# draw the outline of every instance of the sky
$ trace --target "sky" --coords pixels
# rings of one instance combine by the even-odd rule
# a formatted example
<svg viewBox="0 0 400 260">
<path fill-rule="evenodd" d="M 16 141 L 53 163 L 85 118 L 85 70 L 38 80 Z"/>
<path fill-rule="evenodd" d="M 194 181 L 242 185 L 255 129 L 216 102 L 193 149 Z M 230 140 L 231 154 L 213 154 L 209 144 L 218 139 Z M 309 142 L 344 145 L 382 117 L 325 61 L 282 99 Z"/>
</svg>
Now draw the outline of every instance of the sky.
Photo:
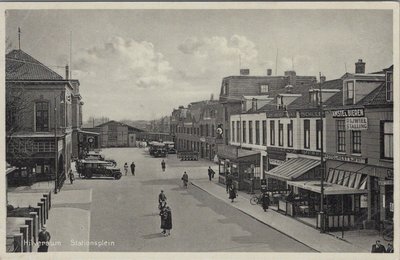
<svg viewBox="0 0 400 260">
<path fill-rule="evenodd" d="M 239 68 L 250 68 L 250 75 L 265 75 L 268 68 L 272 69 L 272 74 L 282 75 L 287 70 L 295 70 L 297 75 L 318 76 L 320 71 L 328 80 L 341 77 L 345 72 L 354 72 L 354 64 L 359 58 L 366 62 L 366 72 L 379 71 L 393 64 L 393 40 L 392 11 L 384 10 L 198 10 L 166 10 L 7 10 L 6 15 L 6 52 L 18 48 L 18 27 L 21 27 L 21 49 L 63 76 L 65 72 L 62 67 L 69 64 L 71 47 L 71 60 L 72 78 L 80 80 L 80 90 L 84 103 L 83 112 L 84 120 L 92 116 L 105 116 L 115 120 L 151 120 L 170 114 L 174 108 L 197 101 L 210 99 L 211 95 L 218 99 L 222 78 L 227 76 L 239 75 Z"/>
</svg>

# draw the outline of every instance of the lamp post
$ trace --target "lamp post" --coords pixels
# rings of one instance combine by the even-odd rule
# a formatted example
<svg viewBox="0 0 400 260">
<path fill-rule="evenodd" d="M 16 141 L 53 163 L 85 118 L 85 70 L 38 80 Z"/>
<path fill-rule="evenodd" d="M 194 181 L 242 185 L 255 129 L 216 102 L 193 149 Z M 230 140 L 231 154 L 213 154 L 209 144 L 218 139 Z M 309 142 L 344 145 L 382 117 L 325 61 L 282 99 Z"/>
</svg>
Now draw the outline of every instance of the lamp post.
<svg viewBox="0 0 400 260">
<path fill-rule="evenodd" d="M 320 163 L 320 170 L 321 177 L 320 179 L 321 183 L 321 188 L 320 209 L 320 232 L 323 233 L 325 232 L 325 222 L 324 201 L 324 177 L 325 173 L 324 168 L 324 163 L 323 146 L 324 148 L 323 141 L 323 115 L 322 94 L 322 90 L 321 73 L 319 73 L 320 80 L 319 89 L 319 107 L 320 121 L 321 141 Z"/>
</svg>

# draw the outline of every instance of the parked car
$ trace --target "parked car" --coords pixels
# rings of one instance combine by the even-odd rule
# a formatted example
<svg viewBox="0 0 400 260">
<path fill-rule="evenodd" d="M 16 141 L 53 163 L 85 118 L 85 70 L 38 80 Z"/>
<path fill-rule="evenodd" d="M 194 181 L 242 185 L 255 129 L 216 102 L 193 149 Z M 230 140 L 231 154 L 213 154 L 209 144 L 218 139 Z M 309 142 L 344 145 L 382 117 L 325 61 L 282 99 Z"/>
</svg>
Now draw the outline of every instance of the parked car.
<svg viewBox="0 0 400 260">
<path fill-rule="evenodd" d="M 115 167 L 112 163 L 106 161 L 96 160 L 79 160 L 77 163 L 77 170 L 79 174 L 80 177 L 87 178 L 91 178 L 95 176 L 104 177 L 111 177 L 117 180 L 121 178 L 122 174 L 120 169 Z"/>
<path fill-rule="evenodd" d="M 88 152 L 84 158 L 84 160 L 96 160 L 109 162 L 111 163 L 115 166 L 117 166 L 117 164 L 115 160 L 111 159 L 105 159 L 105 156 L 99 153 L 93 152 L 89 152 L 89 154 Z"/>
</svg>

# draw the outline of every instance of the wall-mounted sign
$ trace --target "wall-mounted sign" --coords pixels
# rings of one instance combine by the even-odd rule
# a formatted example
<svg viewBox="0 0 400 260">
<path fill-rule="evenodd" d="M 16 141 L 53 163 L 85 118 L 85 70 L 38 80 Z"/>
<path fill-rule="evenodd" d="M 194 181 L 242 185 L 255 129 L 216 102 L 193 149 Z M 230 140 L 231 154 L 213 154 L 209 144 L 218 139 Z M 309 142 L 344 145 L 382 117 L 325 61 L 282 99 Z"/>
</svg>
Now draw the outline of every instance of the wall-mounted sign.
<svg viewBox="0 0 400 260">
<path fill-rule="evenodd" d="M 300 118 L 313 118 L 320 117 L 320 111 L 316 109 L 312 109 L 314 110 L 303 110 L 299 111 L 300 113 Z M 323 111 L 323 116 L 325 116 L 324 112 Z"/>
<path fill-rule="evenodd" d="M 368 196 L 366 195 L 361 195 L 360 198 L 360 208 L 367 208 L 368 206 Z"/>
<path fill-rule="evenodd" d="M 362 157 L 350 156 L 346 155 L 334 154 L 330 154 L 326 153 L 325 156 L 326 159 L 329 159 L 341 161 L 345 161 L 359 163 L 367 163 L 367 159 Z"/>
<path fill-rule="evenodd" d="M 365 117 L 360 117 L 356 118 L 345 118 L 345 129 L 348 130 L 367 130 L 368 128 L 368 119 Z"/>
<path fill-rule="evenodd" d="M 275 165 L 282 165 L 285 161 L 274 159 L 269 159 L 269 163 Z"/>
<path fill-rule="evenodd" d="M 296 111 L 289 111 L 281 110 L 278 110 L 274 111 L 267 111 L 266 114 L 268 118 L 287 118 L 287 117 L 291 118 L 295 118 L 296 116 Z"/>
<path fill-rule="evenodd" d="M 364 117 L 364 109 L 362 108 L 356 108 L 354 109 L 346 109 L 336 110 L 332 111 L 332 114 L 334 118 L 338 118 L 355 117 Z"/>
</svg>

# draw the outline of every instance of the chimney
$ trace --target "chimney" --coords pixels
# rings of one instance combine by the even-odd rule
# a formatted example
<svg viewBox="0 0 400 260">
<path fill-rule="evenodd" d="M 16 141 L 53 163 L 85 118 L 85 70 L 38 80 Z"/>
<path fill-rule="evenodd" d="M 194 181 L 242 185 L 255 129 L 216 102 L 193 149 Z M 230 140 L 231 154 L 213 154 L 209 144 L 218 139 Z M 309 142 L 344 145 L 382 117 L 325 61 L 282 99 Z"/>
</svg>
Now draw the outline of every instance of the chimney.
<svg viewBox="0 0 400 260">
<path fill-rule="evenodd" d="M 296 86 L 296 72 L 294 71 L 285 71 L 284 74 L 286 76 L 289 78 L 289 85 Z"/>
<path fill-rule="evenodd" d="M 355 73 L 358 74 L 365 74 L 365 62 L 362 61 L 362 59 L 359 59 L 357 63 L 355 63 Z"/>
<path fill-rule="evenodd" d="M 68 80 L 69 78 L 69 67 L 67 64 L 65 67 L 65 79 Z"/>
<path fill-rule="evenodd" d="M 250 74 L 250 70 L 248 69 L 240 69 L 240 74 L 241 76 L 245 76 Z"/>
<path fill-rule="evenodd" d="M 267 69 L 267 76 L 271 76 L 272 74 L 272 69 Z"/>
<path fill-rule="evenodd" d="M 320 83 L 324 83 L 326 80 L 326 76 L 321 76 L 320 79 Z"/>
</svg>

